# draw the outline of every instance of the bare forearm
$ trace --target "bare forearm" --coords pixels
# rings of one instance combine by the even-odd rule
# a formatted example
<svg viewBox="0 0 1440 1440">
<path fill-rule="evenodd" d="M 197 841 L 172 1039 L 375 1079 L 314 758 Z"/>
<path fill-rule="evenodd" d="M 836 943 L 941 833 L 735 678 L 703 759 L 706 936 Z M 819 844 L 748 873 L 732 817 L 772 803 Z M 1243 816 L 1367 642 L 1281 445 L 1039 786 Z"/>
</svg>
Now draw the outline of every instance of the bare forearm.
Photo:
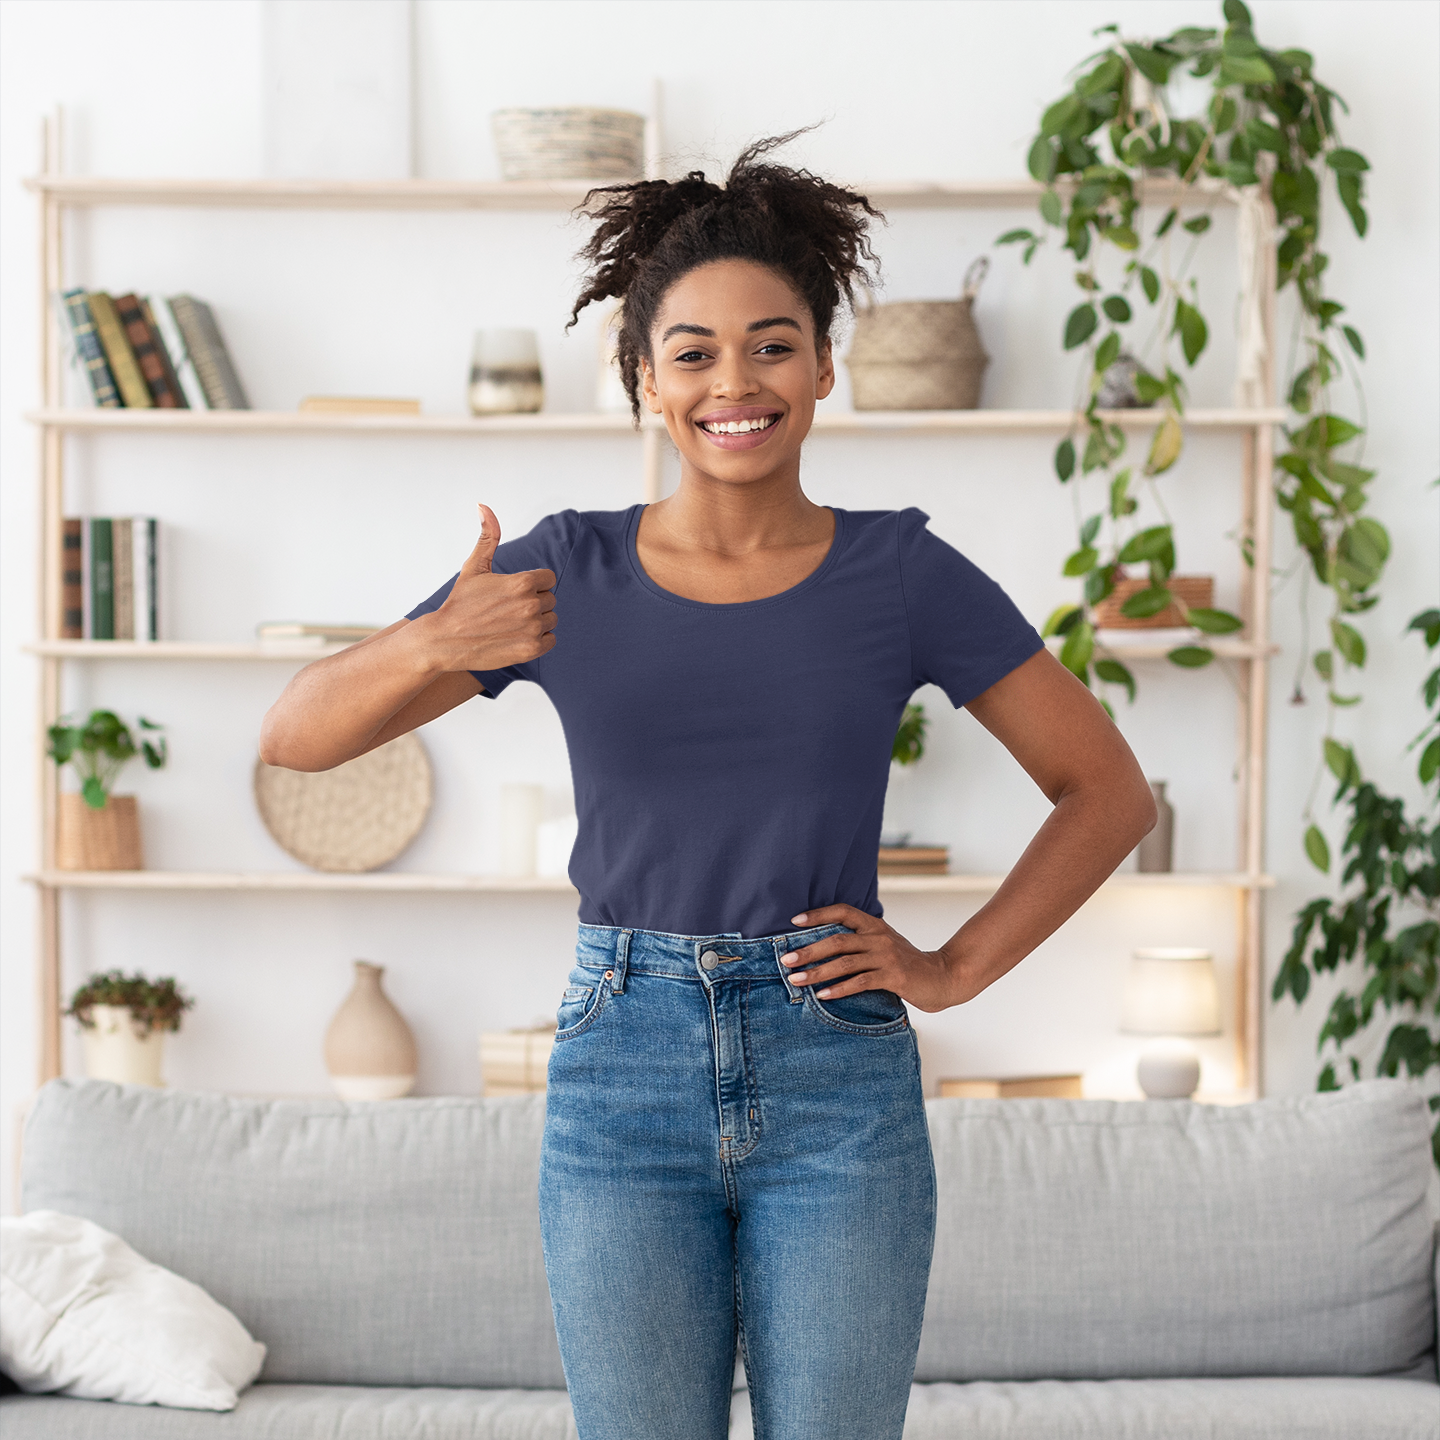
<svg viewBox="0 0 1440 1440">
<path fill-rule="evenodd" d="M 995 895 L 942 946 L 954 983 L 953 1005 L 969 1000 L 1005 974 L 1063 924 L 1115 869 L 1156 821 L 1153 796 L 1128 776 L 1119 789 L 1096 782 L 1063 794 Z"/>
<path fill-rule="evenodd" d="M 468 681 L 473 694 L 478 688 L 471 676 L 447 676 L 421 623 L 402 622 L 383 633 L 306 667 L 294 677 L 264 719 L 259 750 L 265 762 L 307 772 L 332 768 L 390 738 L 391 723 L 443 679 Z M 412 722 L 394 733 L 416 727 Z"/>
</svg>

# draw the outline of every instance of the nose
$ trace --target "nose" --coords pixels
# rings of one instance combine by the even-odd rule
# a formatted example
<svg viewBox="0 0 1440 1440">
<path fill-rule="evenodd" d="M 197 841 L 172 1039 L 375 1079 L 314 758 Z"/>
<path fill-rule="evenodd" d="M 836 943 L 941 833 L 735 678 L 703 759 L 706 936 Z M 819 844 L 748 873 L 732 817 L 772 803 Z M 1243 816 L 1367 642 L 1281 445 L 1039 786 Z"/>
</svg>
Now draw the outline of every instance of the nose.
<svg viewBox="0 0 1440 1440">
<path fill-rule="evenodd" d="M 715 371 L 710 393 L 715 398 L 738 399 L 757 394 L 761 388 L 758 378 L 744 355 L 730 355 L 724 356 Z"/>
</svg>

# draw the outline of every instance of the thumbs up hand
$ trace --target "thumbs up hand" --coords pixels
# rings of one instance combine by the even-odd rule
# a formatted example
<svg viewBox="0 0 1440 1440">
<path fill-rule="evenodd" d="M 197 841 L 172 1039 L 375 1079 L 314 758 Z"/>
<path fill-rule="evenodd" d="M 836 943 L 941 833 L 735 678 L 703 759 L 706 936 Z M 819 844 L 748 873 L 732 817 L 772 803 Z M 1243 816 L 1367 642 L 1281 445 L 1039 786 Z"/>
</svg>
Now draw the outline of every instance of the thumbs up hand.
<svg viewBox="0 0 1440 1440">
<path fill-rule="evenodd" d="M 552 649 L 556 643 L 555 572 L 545 567 L 508 575 L 492 573 L 493 556 L 500 540 L 500 527 L 492 509 L 481 503 L 481 536 L 461 569 L 447 599 L 437 610 L 412 622 L 426 629 L 433 665 L 443 671 L 491 670 L 532 660 Z"/>
</svg>

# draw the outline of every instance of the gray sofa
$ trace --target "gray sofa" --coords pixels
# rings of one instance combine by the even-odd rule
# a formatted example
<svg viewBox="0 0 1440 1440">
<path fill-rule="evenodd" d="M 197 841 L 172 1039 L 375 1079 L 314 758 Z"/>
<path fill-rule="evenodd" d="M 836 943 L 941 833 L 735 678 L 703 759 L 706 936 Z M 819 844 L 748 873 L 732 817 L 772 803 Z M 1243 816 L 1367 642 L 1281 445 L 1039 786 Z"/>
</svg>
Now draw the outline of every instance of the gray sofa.
<svg viewBox="0 0 1440 1440">
<path fill-rule="evenodd" d="M 1440 1433 L 1436 1356 L 1435 1182 L 1424 1101 L 1402 1082 L 1384 1080 L 1334 1093 L 1226 1109 L 1173 1102 L 935 1100 L 929 1106 L 939 1185 L 938 1241 L 906 1440 L 1162 1437 L 1316 1437 L 1435 1440 Z M 24 1135 L 23 1206 L 87 1216 L 217 1296 L 270 1348 L 262 1379 L 225 1415 L 30 1395 L 0 1400 L 0 1431 L 7 1440 L 553 1440 L 574 1435 L 547 1297 L 535 1206 L 543 1099 L 420 1099 L 370 1104 L 251 1100 L 59 1080 L 39 1094 Z M 731 1435 L 750 1435 L 748 1396 L 736 1389 Z"/>
</svg>

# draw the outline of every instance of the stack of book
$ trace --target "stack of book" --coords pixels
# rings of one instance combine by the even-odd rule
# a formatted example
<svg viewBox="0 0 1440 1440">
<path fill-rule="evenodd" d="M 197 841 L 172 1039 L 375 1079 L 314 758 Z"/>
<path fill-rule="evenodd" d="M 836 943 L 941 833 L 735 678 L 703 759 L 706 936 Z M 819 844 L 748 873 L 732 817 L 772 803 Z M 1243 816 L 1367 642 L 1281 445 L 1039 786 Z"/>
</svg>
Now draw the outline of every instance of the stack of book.
<svg viewBox="0 0 1440 1440">
<path fill-rule="evenodd" d="M 155 641 L 159 638 L 158 607 L 158 521 L 153 517 L 74 517 L 62 520 L 62 639 Z"/>
<path fill-rule="evenodd" d="M 117 296 L 75 288 L 61 295 L 79 362 L 85 370 L 96 405 L 107 408 L 251 409 L 210 307 L 190 295 L 137 297 L 133 292 Z"/>
<path fill-rule="evenodd" d="M 479 1057 L 481 1066 L 483 1094 L 487 1097 L 537 1093 L 546 1091 L 548 1062 L 554 1043 L 554 1023 L 548 1025 L 502 1032 L 483 1032 L 480 1037 Z"/>
<path fill-rule="evenodd" d="M 333 645 L 351 645 L 375 633 L 379 627 L 371 625 L 329 624 L 290 622 L 264 622 L 257 626 L 257 637 L 262 644 L 274 644 L 283 646 L 319 649 Z"/>
<path fill-rule="evenodd" d="M 879 852 L 878 873 L 882 875 L 913 874 L 948 874 L 948 846 L 934 846 L 906 845 L 902 846 L 881 846 Z"/>
</svg>

